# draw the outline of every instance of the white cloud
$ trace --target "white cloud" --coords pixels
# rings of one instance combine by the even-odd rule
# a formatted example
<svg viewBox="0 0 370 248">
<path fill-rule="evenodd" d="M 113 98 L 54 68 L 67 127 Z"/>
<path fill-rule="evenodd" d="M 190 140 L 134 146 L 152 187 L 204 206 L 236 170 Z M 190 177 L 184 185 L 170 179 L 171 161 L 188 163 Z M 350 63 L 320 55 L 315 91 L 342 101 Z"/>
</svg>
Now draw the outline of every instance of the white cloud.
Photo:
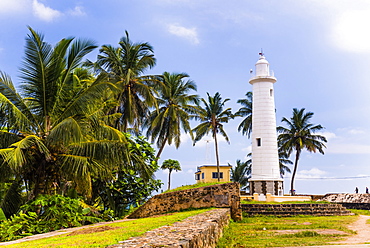
<svg viewBox="0 0 370 248">
<path fill-rule="evenodd" d="M 304 170 L 298 171 L 297 175 L 297 179 L 317 178 L 322 178 L 322 176 L 326 174 L 326 172 L 321 170 L 317 168 L 313 168 L 309 170 Z"/>
<path fill-rule="evenodd" d="M 177 24 L 172 24 L 168 25 L 168 30 L 170 33 L 182 38 L 184 38 L 188 40 L 192 43 L 194 44 L 198 44 L 200 43 L 197 32 L 196 28 L 188 28 L 181 26 Z"/>
<path fill-rule="evenodd" d="M 318 135 L 324 136 L 327 140 L 332 139 L 337 137 L 335 133 L 331 132 L 316 132 L 318 133 L 314 133 Z"/>
<path fill-rule="evenodd" d="M 194 173 L 194 170 L 193 169 L 189 169 L 188 171 L 187 169 L 187 173 L 192 174 Z"/>
<path fill-rule="evenodd" d="M 355 4 L 351 1 L 345 1 L 345 3 L 340 5 L 335 6 L 334 11 L 336 12 L 335 17 L 332 23 L 333 23 L 331 35 L 332 40 L 337 47 L 347 52 L 366 53 L 370 53 L 370 33 L 367 31 L 370 20 L 370 5 L 368 1 L 359 1 Z"/>
<path fill-rule="evenodd" d="M 366 132 L 364 130 L 360 129 L 351 129 L 347 131 L 349 132 L 347 133 L 355 135 L 359 134 L 363 134 Z"/>
<path fill-rule="evenodd" d="M 86 13 L 83 8 L 82 6 L 77 6 L 73 9 L 68 11 L 68 15 L 69 14 L 73 16 L 85 16 L 86 14 Z"/>
<path fill-rule="evenodd" d="M 23 12 L 28 10 L 29 8 L 30 0 L 0 0 L 0 13 L 3 14 L 12 14 L 12 15 L 18 12 Z"/>
<path fill-rule="evenodd" d="M 370 145 L 359 144 L 351 143 L 335 143 L 333 144 L 329 144 L 327 147 L 327 153 L 344 154 L 370 154 Z"/>
<path fill-rule="evenodd" d="M 48 7 L 41 3 L 36 0 L 33 0 L 33 12 L 35 16 L 44 21 L 50 22 L 57 18 L 61 16 L 62 14 L 60 11 L 52 9 L 53 8 Z"/>
</svg>

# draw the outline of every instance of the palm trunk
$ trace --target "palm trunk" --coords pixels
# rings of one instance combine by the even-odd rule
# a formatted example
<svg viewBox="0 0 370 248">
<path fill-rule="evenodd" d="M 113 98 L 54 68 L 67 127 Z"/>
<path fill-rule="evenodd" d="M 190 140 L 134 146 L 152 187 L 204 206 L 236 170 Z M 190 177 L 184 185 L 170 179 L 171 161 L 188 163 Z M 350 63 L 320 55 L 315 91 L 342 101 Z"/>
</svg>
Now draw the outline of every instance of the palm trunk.
<svg viewBox="0 0 370 248">
<path fill-rule="evenodd" d="M 219 161 L 218 147 L 216 133 L 216 129 L 214 129 L 213 132 L 215 143 L 215 149 L 216 157 L 217 173 L 217 177 L 219 183 L 220 180 L 220 176 Z"/>
<path fill-rule="evenodd" d="M 294 181 L 298 165 L 298 161 L 300 156 L 301 150 L 298 149 L 296 153 L 295 164 L 294 163 L 294 168 L 291 181 L 291 187 L 290 191 L 292 196 L 295 195 L 294 186 Z"/>
<path fill-rule="evenodd" d="M 168 183 L 168 190 L 170 190 L 170 182 L 171 174 L 171 170 L 169 170 L 169 174 Z"/>
<path fill-rule="evenodd" d="M 159 160 L 161 154 L 164 148 L 167 141 L 167 137 L 166 137 L 163 142 L 161 146 L 159 151 L 158 152 L 156 156 L 156 159 Z"/>
</svg>

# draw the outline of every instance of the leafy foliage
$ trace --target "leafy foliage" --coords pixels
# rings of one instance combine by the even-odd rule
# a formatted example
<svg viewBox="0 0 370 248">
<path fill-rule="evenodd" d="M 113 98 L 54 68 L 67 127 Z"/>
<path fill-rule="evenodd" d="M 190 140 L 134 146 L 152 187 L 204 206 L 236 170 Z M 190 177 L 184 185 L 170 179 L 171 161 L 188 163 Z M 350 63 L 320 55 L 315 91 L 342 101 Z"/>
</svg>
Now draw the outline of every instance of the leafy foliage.
<svg viewBox="0 0 370 248">
<path fill-rule="evenodd" d="M 0 208 L 3 212 L 7 218 L 16 213 L 21 205 L 24 203 L 24 198 L 22 195 L 22 191 L 24 188 L 21 183 L 21 180 L 17 179 L 10 179 L 9 177 L 9 179 L 2 183 L 0 183 Z"/>
<path fill-rule="evenodd" d="M 247 189 L 248 187 L 248 180 L 251 176 L 251 160 L 245 161 L 247 162 L 241 162 L 239 159 L 238 161 L 237 159 L 235 168 L 231 168 L 231 181 L 236 182 L 238 182 L 240 185 L 242 190 Z"/>
<path fill-rule="evenodd" d="M 176 148 L 179 148 L 181 141 L 181 133 L 182 129 L 185 133 L 189 133 L 193 140 L 193 134 L 191 131 L 189 120 L 191 120 L 196 110 L 196 106 L 191 105 L 198 102 L 198 95 L 189 94 L 189 92 L 197 90 L 196 84 L 191 80 L 186 80 L 189 76 L 184 73 L 174 73 L 164 72 L 163 74 L 157 77 L 157 79 L 160 83 L 155 87 L 157 90 L 157 100 L 159 109 L 152 111 L 146 122 L 144 123 L 147 128 L 147 136 L 151 138 L 152 144 L 156 139 L 156 143 L 159 150 L 156 156 L 159 158 L 166 144 L 171 145 L 173 142 Z"/>
<path fill-rule="evenodd" d="M 8 241 L 35 234 L 48 232 L 59 229 L 80 226 L 86 223 L 94 223 L 103 220 L 91 214 L 94 213 L 88 208 L 83 208 L 79 200 L 61 196 L 62 195 L 55 195 L 51 196 L 47 195 L 41 195 L 33 201 L 26 204 L 21 207 L 21 211 L 17 214 L 12 216 L 7 220 L 0 223 L 0 241 Z"/>
<path fill-rule="evenodd" d="M 245 117 L 239 125 L 238 127 L 238 131 L 245 135 L 249 138 L 252 131 L 252 107 L 253 93 L 250 91 L 245 94 L 246 98 L 244 99 L 240 99 L 236 102 L 239 103 L 244 107 L 242 107 L 235 113 L 235 116 Z"/>
<path fill-rule="evenodd" d="M 162 184 L 160 180 L 154 179 L 152 175 L 158 168 L 155 155 L 155 151 L 143 136 L 136 137 L 126 134 L 126 136 L 130 142 L 130 151 L 131 157 L 139 159 L 139 160 L 144 163 L 141 167 L 146 168 L 146 174 L 139 174 L 140 168 L 137 168 L 138 162 L 132 164 L 125 167 L 127 169 L 118 170 L 112 172 L 112 177 L 108 180 L 104 180 L 100 178 L 93 178 L 93 195 L 91 203 L 100 206 L 105 210 L 112 210 L 115 217 L 121 217 L 128 213 L 132 207 L 136 207 L 144 203 L 153 192 L 159 190 Z"/>
<path fill-rule="evenodd" d="M 110 110 L 110 114 L 118 113 L 122 114 L 119 120 L 115 122 L 114 127 L 119 129 L 125 132 L 129 131 L 130 125 L 136 133 L 138 133 L 144 118 L 149 114 L 149 107 L 156 107 L 156 100 L 154 96 L 154 91 L 152 86 L 153 82 L 152 77 L 142 75 L 146 70 L 153 67 L 156 62 L 153 52 L 153 48 L 148 42 L 138 43 L 132 42 L 127 31 L 121 39 L 117 48 L 110 45 L 103 45 L 100 50 L 96 63 L 91 63 L 99 73 L 108 75 L 109 81 L 115 84 L 119 90 L 114 96 L 119 104 Z"/>
<path fill-rule="evenodd" d="M 314 113 L 310 112 L 305 113 L 305 109 L 303 108 L 299 110 L 295 108 L 293 110 L 293 116 L 289 119 L 284 117 L 281 122 L 285 123 L 288 127 L 287 128 L 281 126 L 277 128 L 278 132 L 280 133 L 278 137 L 278 145 L 282 151 L 286 152 L 288 156 L 294 151 L 296 150 L 294 167 L 291 182 L 291 189 L 290 191 L 293 196 L 294 192 L 294 181 L 298 165 L 298 163 L 302 150 L 305 149 L 310 152 L 314 152 L 318 151 L 322 154 L 324 154 L 324 148 L 326 148 L 325 144 L 327 141 L 325 137 L 321 135 L 314 133 L 323 129 L 322 125 L 315 125 L 309 122 Z"/>
<path fill-rule="evenodd" d="M 224 137 L 227 142 L 229 142 L 229 139 L 223 127 L 223 123 L 228 123 L 228 121 L 234 118 L 234 116 L 231 111 L 231 108 L 224 109 L 225 103 L 231 99 L 226 99 L 222 100 L 222 98 L 219 92 L 216 92 L 213 97 L 207 93 L 208 98 L 207 101 L 202 97 L 201 101 L 205 107 L 198 106 L 196 118 L 202 122 L 192 130 L 197 134 L 194 140 L 194 144 L 201 139 L 210 132 L 212 133 L 212 136 L 215 141 L 215 145 L 216 161 L 217 167 L 218 181 L 220 181 L 219 174 L 219 160 L 218 149 L 217 134 L 220 133 Z"/>
<path fill-rule="evenodd" d="M 161 167 L 162 170 L 168 169 L 169 171 L 168 186 L 168 190 L 170 190 L 171 175 L 172 171 L 181 171 L 181 167 L 179 161 L 170 159 L 168 159 L 164 161 Z"/>
</svg>

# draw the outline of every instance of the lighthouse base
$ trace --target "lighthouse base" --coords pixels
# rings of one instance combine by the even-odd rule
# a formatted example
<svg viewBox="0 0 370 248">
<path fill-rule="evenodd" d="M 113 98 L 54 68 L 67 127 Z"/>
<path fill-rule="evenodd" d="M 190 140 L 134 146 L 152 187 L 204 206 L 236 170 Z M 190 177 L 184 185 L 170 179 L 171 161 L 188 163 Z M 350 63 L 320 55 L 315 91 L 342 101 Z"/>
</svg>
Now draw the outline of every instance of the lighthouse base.
<svg viewBox="0 0 370 248">
<path fill-rule="evenodd" d="M 271 195 L 276 195 L 278 196 L 283 195 L 283 181 L 281 180 L 259 180 L 253 181 L 255 180 L 249 180 L 250 185 L 250 194 L 252 194 L 256 193 L 265 195 L 268 193 L 273 194 Z"/>
</svg>

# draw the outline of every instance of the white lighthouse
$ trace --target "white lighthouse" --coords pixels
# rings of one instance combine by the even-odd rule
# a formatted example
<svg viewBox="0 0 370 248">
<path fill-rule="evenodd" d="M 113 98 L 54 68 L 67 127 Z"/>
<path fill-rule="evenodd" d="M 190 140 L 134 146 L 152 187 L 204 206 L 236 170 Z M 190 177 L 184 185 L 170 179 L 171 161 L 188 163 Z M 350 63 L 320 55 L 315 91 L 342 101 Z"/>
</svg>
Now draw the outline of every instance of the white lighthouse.
<svg viewBox="0 0 370 248">
<path fill-rule="evenodd" d="M 273 86 L 277 79 L 270 73 L 268 61 L 265 58 L 263 53 L 261 51 L 260 57 L 255 66 L 255 76 L 250 79 L 249 83 L 253 85 L 252 130 L 252 174 L 249 180 L 250 184 L 250 190 L 251 194 L 256 193 L 265 195 L 269 193 L 273 195 L 281 195 L 283 191 L 283 180 L 280 176 L 277 142 L 276 121 L 274 95 L 274 90 Z"/>
</svg>

